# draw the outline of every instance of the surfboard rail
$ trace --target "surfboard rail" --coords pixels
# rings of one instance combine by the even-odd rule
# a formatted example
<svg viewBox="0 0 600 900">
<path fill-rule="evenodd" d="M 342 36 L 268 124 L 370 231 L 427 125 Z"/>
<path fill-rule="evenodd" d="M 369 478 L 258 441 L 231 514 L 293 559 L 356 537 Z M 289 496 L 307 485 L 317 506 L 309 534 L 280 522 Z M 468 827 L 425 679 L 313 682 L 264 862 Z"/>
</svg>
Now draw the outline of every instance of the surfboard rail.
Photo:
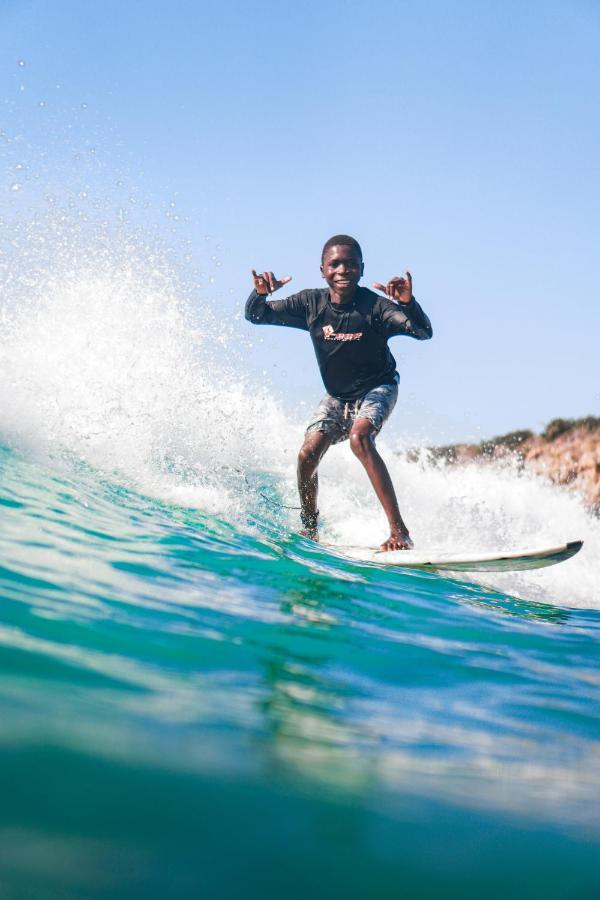
<svg viewBox="0 0 600 900">
<path fill-rule="evenodd" d="M 356 561 L 366 561 L 403 568 L 439 571 L 520 571 L 542 568 L 557 564 L 571 558 L 580 551 L 583 545 L 583 540 L 577 540 L 551 547 L 508 551 L 456 553 L 451 554 L 433 551 L 382 551 L 372 548 L 326 545 L 330 549 Z M 363 554 L 361 559 L 357 552 Z"/>
</svg>

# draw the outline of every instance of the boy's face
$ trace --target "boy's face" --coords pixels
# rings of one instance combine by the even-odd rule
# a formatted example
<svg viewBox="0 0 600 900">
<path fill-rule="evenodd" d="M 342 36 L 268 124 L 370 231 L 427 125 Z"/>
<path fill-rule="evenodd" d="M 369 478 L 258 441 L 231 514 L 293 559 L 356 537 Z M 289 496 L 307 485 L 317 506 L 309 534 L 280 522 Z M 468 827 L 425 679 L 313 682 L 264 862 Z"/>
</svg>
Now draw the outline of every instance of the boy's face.
<svg viewBox="0 0 600 900">
<path fill-rule="evenodd" d="M 337 295 L 344 297 L 353 295 L 363 272 L 363 263 L 361 258 L 354 248 L 346 245 L 334 245 L 326 250 L 321 267 L 321 272 L 328 285 Z"/>
</svg>

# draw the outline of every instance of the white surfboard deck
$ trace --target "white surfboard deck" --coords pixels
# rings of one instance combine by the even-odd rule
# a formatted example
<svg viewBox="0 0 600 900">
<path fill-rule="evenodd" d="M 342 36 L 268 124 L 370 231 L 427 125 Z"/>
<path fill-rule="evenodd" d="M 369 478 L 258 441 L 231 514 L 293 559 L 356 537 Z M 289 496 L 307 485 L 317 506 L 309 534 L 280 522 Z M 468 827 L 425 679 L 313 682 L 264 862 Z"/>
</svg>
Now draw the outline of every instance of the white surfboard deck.
<svg viewBox="0 0 600 900">
<path fill-rule="evenodd" d="M 413 569 L 459 571 L 490 571 L 494 572 L 536 569 L 553 565 L 573 557 L 582 547 L 583 541 L 578 540 L 552 547 L 512 551 L 453 553 L 429 551 L 391 551 L 383 552 L 370 548 L 351 546 L 324 545 L 330 550 L 355 561 L 365 561 L 382 565 Z"/>
</svg>

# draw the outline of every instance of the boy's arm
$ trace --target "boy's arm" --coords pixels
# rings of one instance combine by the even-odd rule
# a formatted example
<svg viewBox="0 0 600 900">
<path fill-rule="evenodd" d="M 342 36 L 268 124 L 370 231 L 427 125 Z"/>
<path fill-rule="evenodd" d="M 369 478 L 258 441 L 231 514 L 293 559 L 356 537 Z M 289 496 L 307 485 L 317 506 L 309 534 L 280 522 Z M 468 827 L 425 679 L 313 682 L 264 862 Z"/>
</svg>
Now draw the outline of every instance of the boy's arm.
<svg viewBox="0 0 600 900">
<path fill-rule="evenodd" d="M 419 340 L 426 340 L 432 338 L 432 327 L 429 319 L 413 295 L 408 303 L 401 304 L 390 301 L 386 303 L 382 313 L 381 321 L 387 337 L 403 334 L 413 337 Z"/>
<path fill-rule="evenodd" d="M 269 272 L 259 276 L 253 271 L 255 288 L 248 298 L 245 308 L 245 319 L 255 324 L 271 324 L 298 328 L 304 330 L 308 330 L 306 311 L 306 296 L 304 292 L 279 300 L 267 302 L 266 298 L 271 293 L 290 281 L 290 277 L 278 280 Z"/>
<path fill-rule="evenodd" d="M 426 340 L 432 338 L 432 329 L 430 321 L 412 294 L 412 275 L 407 270 L 406 277 L 396 276 L 385 285 L 374 282 L 373 287 L 384 292 L 387 296 L 387 302 L 381 298 L 381 322 L 387 337 L 403 334 L 411 336 L 419 340 Z"/>
</svg>

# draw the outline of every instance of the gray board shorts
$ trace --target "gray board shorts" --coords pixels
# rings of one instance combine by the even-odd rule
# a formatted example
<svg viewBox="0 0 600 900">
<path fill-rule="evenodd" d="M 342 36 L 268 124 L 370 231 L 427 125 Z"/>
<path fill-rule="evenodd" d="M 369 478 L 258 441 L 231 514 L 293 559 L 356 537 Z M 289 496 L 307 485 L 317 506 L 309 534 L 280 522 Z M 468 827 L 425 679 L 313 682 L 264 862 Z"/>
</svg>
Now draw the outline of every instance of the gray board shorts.
<svg viewBox="0 0 600 900">
<path fill-rule="evenodd" d="M 316 432 L 323 432 L 332 436 L 332 443 L 336 444 L 348 439 L 351 428 L 357 418 L 366 418 L 374 425 L 377 435 L 393 410 L 397 400 L 399 376 L 396 373 L 394 385 L 379 385 L 371 390 L 361 398 L 354 401 L 345 401 L 327 394 L 322 399 L 306 430 L 306 435 Z"/>
</svg>

